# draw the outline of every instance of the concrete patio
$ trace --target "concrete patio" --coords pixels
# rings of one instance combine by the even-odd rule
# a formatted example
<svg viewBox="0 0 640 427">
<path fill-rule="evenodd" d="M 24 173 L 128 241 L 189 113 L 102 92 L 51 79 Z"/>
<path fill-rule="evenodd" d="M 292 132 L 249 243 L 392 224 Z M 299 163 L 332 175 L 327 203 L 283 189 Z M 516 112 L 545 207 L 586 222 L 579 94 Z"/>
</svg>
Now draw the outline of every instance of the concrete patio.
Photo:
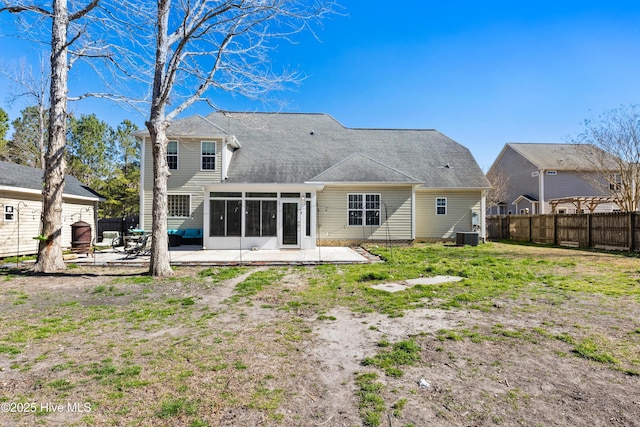
<svg viewBox="0 0 640 427">
<path fill-rule="evenodd" d="M 184 246 L 172 247 L 169 252 L 171 265 L 180 266 L 200 265 L 204 266 L 215 265 L 305 265 L 365 263 L 376 262 L 377 258 L 361 248 L 339 247 L 319 247 L 314 250 L 287 249 L 279 250 L 204 250 L 197 246 Z M 89 264 L 100 266 L 145 265 L 149 263 L 149 256 L 141 256 L 127 257 L 124 252 L 114 252 L 111 248 L 95 252 L 95 256 L 85 255 L 74 255 L 65 257 L 67 262 L 85 265 Z"/>
</svg>

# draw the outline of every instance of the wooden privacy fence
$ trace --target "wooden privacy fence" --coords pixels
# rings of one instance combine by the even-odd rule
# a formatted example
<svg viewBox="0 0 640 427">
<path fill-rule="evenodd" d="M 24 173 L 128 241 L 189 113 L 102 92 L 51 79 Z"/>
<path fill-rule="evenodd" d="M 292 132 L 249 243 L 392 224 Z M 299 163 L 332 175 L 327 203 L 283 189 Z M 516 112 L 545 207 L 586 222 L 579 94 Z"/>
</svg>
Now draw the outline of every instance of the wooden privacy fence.
<svg viewBox="0 0 640 427">
<path fill-rule="evenodd" d="M 636 251 L 640 251 L 640 213 L 636 212 L 626 213 L 565 214 L 491 216 L 487 216 L 487 239 L 492 240 L 500 240 L 507 239 L 537 243 L 586 248 L 598 248 Z"/>
<path fill-rule="evenodd" d="M 118 231 L 122 237 L 124 236 L 130 228 L 136 228 L 138 225 L 139 218 L 136 214 L 135 216 L 115 218 L 106 218 L 98 220 L 98 232 L 97 230 L 98 241 L 101 241 L 103 231 Z"/>
</svg>

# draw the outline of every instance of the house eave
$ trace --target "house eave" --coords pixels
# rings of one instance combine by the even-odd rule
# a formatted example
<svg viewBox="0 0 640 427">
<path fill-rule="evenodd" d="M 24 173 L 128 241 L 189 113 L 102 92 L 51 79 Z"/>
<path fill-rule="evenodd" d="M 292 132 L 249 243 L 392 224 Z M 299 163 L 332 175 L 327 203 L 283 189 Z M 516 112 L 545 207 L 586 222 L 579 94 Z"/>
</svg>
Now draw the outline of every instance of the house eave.
<svg viewBox="0 0 640 427">
<path fill-rule="evenodd" d="M 246 191 L 245 189 L 253 191 L 257 189 L 265 190 L 275 188 L 273 187 L 284 188 L 306 188 L 313 187 L 317 189 L 321 189 L 324 188 L 324 184 L 318 183 L 279 183 L 275 182 L 271 183 L 233 182 L 221 182 L 219 183 L 211 183 L 202 185 L 202 189 L 205 191 L 212 189 L 218 190 L 222 189 L 227 190 L 242 190 Z"/>
<path fill-rule="evenodd" d="M 41 196 L 43 191 L 21 187 L 9 187 L 4 185 L 0 185 L 0 191 L 7 192 L 20 193 L 32 195 Z M 72 195 L 67 193 L 63 193 L 63 198 L 68 199 L 73 199 L 86 201 L 97 202 L 107 200 L 96 197 L 81 196 L 77 195 Z"/>
<path fill-rule="evenodd" d="M 304 184 L 315 185 L 320 185 L 324 186 L 328 185 L 333 186 L 389 186 L 407 186 L 416 187 L 420 185 L 420 183 L 412 182 L 390 182 L 368 181 L 363 181 L 341 182 L 329 182 L 331 181 L 323 182 L 308 181 Z"/>
<path fill-rule="evenodd" d="M 478 187 L 428 187 L 424 185 L 418 185 L 416 190 L 433 191 L 487 191 L 491 189 L 491 187 L 482 186 Z"/>
</svg>

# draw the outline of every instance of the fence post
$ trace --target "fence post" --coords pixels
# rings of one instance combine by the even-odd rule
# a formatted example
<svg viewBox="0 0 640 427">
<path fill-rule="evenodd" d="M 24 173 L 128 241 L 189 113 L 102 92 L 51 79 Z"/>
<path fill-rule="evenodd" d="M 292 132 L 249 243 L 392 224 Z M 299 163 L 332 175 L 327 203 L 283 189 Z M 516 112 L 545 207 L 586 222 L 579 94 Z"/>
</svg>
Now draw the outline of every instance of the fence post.
<svg viewBox="0 0 640 427">
<path fill-rule="evenodd" d="M 554 213 L 553 216 L 553 245 L 555 246 L 559 246 L 558 238 L 557 225 L 557 214 Z"/>
<path fill-rule="evenodd" d="M 529 242 L 533 242 L 533 233 L 532 226 L 533 224 L 532 217 L 530 214 L 528 218 L 529 226 Z"/>
<path fill-rule="evenodd" d="M 635 232 L 634 228 L 635 222 L 635 217 L 636 213 L 634 212 L 629 212 L 629 223 L 628 221 L 629 229 L 629 251 L 632 252 L 635 250 Z"/>
<path fill-rule="evenodd" d="M 590 248 L 593 246 L 592 241 L 592 214 L 588 212 L 587 217 L 587 247 Z"/>
</svg>

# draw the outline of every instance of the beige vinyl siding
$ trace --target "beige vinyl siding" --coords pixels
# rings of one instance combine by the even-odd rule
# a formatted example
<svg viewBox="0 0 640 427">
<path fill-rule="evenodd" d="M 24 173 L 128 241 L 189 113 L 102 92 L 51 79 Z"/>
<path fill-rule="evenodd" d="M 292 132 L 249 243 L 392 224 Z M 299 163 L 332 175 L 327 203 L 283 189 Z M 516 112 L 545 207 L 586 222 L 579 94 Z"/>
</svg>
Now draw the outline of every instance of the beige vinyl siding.
<svg viewBox="0 0 640 427">
<path fill-rule="evenodd" d="M 336 239 L 357 240 L 411 240 L 411 205 L 412 191 L 411 187 L 376 187 L 372 186 L 344 187 L 333 187 L 327 186 L 317 197 L 317 205 L 318 215 L 317 219 L 318 233 L 317 238 L 321 240 L 325 239 L 332 240 Z M 380 226 L 348 226 L 348 194 L 381 194 L 381 217 Z M 388 221 L 385 217 L 385 203 L 387 208 Z"/>
<path fill-rule="evenodd" d="M 40 234 L 40 221 L 42 204 L 40 195 L 15 192 L 0 192 L 0 204 L 2 204 L 2 214 L 0 218 L 0 257 L 33 254 L 37 253 L 38 243 L 34 238 Z M 80 201 L 64 198 L 63 209 L 62 244 L 63 248 L 70 248 L 72 235 L 71 224 L 81 220 L 91 225 L 92 237 L 95 237 L 94 203 L 90 201 Z M 14 207 L 14 221 L 4 221 L 4 205 L 10 205 Z"/>
<path fill-rule="evenodd" d="M 449 190 L 435 191 L 416 190 L 416 239 L 426 239 L 455 238 L 455 232 L 467 232 L 472 231 L 472 210 L 480 214 L 481 210 L 481 191 L 453 191 Z M 447 215 L 436 215 L 436 198 L 445 197 L 447 201 Z"/>
<path fill-rule="evenodd" d="M 39 235 L 40 219 L 42 205 L 41 200 L 41 196 L 35 195 L 28 195 L 24 196 L 15 194 L 8 194 L 4 192 L 0 194 L 0 201 L 2 214 L 0 217 L 0 257 L 14 256 L 18 254 L 18 245 L 20 250 L 19 255 L 34 254 L 37 252 L 37 241 L 32 238 Z M 13 206 L 14 210 L 14 221 L 5 221 L 4 212 L 4 206 L 8 205 Z"/>
<path fill-rule="evenodd" d="M 170 170 L 171 175 L 168 180 L 168 194 L 190 194 L 191 201 L 192 218 L 168 218 L 168 229 L 189 228 L 203 228 L 203 203 L 204 197 L 203 186 L 221 182 L 222 160 L 222 142 L 218 139 L 184 139 L 178 141 L 178 169 Z M 146 230 L 150 230 L 152 221 L 153 161 L 152 156 L 152 147 L 148 138 L 145 140 L 144 161 L 144 191 L 143 195 L 144 199 L 143 213 L 144 223 L 140 226 Z M 201 144 L 203 140 L 216 142 L 216 170 L 201 170 Z"/>
</svg>

